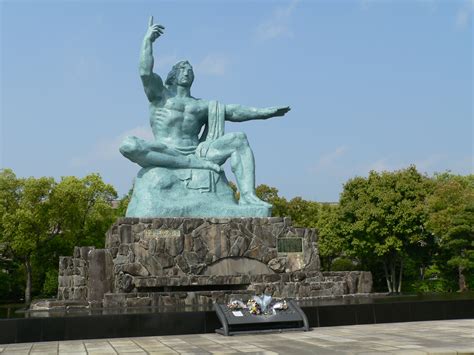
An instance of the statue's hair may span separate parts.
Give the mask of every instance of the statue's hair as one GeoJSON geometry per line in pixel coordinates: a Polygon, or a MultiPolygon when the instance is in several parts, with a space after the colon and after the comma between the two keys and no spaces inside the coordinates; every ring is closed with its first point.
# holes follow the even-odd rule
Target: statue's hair
{"type": "Polygon", "coordinates": [[[169,86],[174,85],[176,81],[176,77],[178,72],[178,69],[184,64],[186,64],[192,67],[190,63],[186,60],[182,60],[173,65],[172,69],[171,70],[168,74],[165,84],[169,86]]]}

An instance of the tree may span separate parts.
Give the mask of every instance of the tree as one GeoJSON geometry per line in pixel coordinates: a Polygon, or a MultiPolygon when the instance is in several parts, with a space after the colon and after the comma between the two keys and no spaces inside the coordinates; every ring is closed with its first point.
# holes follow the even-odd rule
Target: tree
{"type": "Polygon", "coordinates": [[[288,216],[290,216],[295,226],[300,227],[304,227],[313,228],[317,226],[317,223],[320,207],[319,203],[312,201],[305,200],[300,197],[296,197],[287,202],[286,212],[288,216]]]}
{"type": "Polygon", "coordinates": [[[272,216],[277,217],[284,217],[288,216],[288,203],[285,198],[278,195],[278,189],[264,184],[256,186],[256,193],[259,198],[273,205],[272,212],[272,216]]]}
{"type": "Polygon", "coordinates": [[[334,259],[344,255],[344,251],[348,249],[347,243],[347,239],[344,232],[344,225],[341,220],[340,210],[338,205],[322,204],[316,224],[319,233],[318,246],[319,252],[323,266],[326,270],[331,271],[332,265],[334,259]]]}
{"type": "Polygon", "coordinates": [[[383,265],[384,273],[389,292],[401,292],[404,262],[409,256],[422,252],[427,239],[430,235],[424,228],[425,217],[424,202],[430,190],[430,179],[418,173],[415,166],[409,168],[393,172],[386,172],[378,173],[374,171],[370,172],[368,178],[358,177],[349,180],[344,186],[340,201],[340,205],[343,221],[349,238],[351,253],[362,260],[367,259],[379,262],[383,265]]]}
{"type": "Polygon", "coordinates": [[[112,186],[104,183],[99,175],[93,174],[80,179],[73,177],[65,177],[57,184],[52,177],[18,179],[10,169],[0,170],[0,242],[5,254],[23,263],[26,275],[25,296],[25,303],[31,303],[33,269],[32,261],[37,267],[35,274],[42,274],[40,278],[44,281],[44,274],[49,270],[57,268],[59,253],[65,253],[70,254],[74,245],[90,245],[103,246],[105,232],[114,219],[114,212],[111,205],[111,200],[116,197],[116,193],[112,186]]]}
{"type": "Polygon", "coordinates": [[[0,188],[2,197],[7,196],[0,201],[2,205],[1,210],[2,215],[1,224],[1,242],[4,246],[6,253],[22,262],[25,268],[26,275],[25,296],[25,303],[29,304],[31,301],[31,294],[32,272],[31,264],[32,256],[38,248],[59,234],[60,230],[58,224],[50,223],[50,217],[51,205],[49,197],[54,186],[54,180],[51,178],[39,178],[17,179],[11,170],[2,170],[0,173],[0,188]]]}
{"type": "Polygon", "coordinates": [[[90,174],[81,179],[73,176],[63,177],[57,185],[51,195],[51,202],[53,206],[51,218],[58,221],[65,239],[71,243],[71,248],[75,246],[90,245],[98,247],[104,247],[104,237],[107,230],[116,218],[112,203],[117,198],[117,194],[113,186],[104,182],[99,174],[90,174]]]}
{"type": "Polygon", "coordinates": [[[436,243],[439,245],[441,255],[446,255],[447,263],[449,267],[457,269],[458,279],[459,291],[466,291],[468,287],[466,280],[466,272],[474,268],[474,175],[462,176],[446,173],[436,176],[436,182],[433,194],[428,198],[426,206],[428,217],[426,222],[426,226],[435,236],[436,243]]]}
{"type": "Polygon", "coordinates": [[[131,199],[133,191],[133,187],[132,189],[130,189],[128,193],[121,198],[118,203],[118,205],[116,209],[116,216],[119,217],[125,217],[127,209],[131,199]]]}

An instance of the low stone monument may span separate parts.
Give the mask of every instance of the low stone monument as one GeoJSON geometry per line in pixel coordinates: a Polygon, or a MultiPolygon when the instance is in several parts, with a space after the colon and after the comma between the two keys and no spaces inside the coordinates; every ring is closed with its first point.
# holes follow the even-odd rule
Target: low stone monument
{"type": "Polygon", "coordinates": [[[187,60],[174,65],[165,82],[153,71],[152,43],[163,33],[164,27],[153,23],[151,17],[142,47],[139,70],[145,93],[150,103],[150,123],[155,139],[150,142],[134,137],[127,137],[120,147],[120,153],[142,167],[137,176],[131,200],[124,218],[119,219],[107,232],[105,249],[76,248],[73,257],[60,257],[58,300],[72,300],[105,307],[119,307],[203,304],[228,301],[232,297],[265,293],[277,297],[300,298],[330,296],[370,292],[372,283],[371,274],[366,272],[321,273],[315,229],[293,227],[289,218],[271,217],[271,206],[257,197],[255,191],[255,171],[254,156],[244,133],[224,133],[225,121],[238,122],[282,116],[291,109],[286,106],[260,109],[197,99],[191,96],[190,89],[194,79],[193,69],[187,60]],[[221,167],[229,158],[241,198],[237,202],[221,167]]]}
{"type": "Polygon", "coordinates": [[[82,301],[105,307],[121,307],[208,304],[217,301],[226,302],[235,297],[244,297],[264,293],[275,297],[306,298],[342,296],[346,294],[367,293],[371,290],[372,280],[370,272],[343,272],[321,273],[317,244],[317,235],[315,229],[291,227],[291,219],[278,217],[260,218],[126,218],[118,219],[106,235],[106,249],[83,248],[76,247],[73,257],[61,257],[60,262],[58,299],[82,301]]]}

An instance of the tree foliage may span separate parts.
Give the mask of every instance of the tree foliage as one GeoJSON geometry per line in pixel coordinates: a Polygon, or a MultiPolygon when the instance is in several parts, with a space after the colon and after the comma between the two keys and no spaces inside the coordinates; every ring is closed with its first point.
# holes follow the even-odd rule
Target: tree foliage
{"type": "Polygon", "coordinates": [[[99,247],[103,247],[104,243],[104,235],[110,225],[114,222],[116,213],[112,207],[112,201],[117,198],[117,194],[113,186],[105,183],[98,174],[91,174],[81,179],[73,176],[63,177],[56,186],[51,196],[51,202],[54,206],[53,215],[59,222],[60,227],[65,239],[69,241],[74,245],[89,245],[99,247]]]}
{"type": "Polygon", "coordinates": [[[11,170],[5,169],[0,171],[0,244],[2,248],[2,255],[22,263],[26,275],[25,294],[25,302],[30,304],[33,282],[39,280],[38,291],[41,291],[45,275],[49,270],[57,268],[59,253],[71,254],[73,246],[88,245],[103,246],[105,232],[114,219],[114,212],[111,205],[111,200],[117,197],[113,186],[104,183],[98,174],[89,175],[81,179],[74,177],[63,177],[60,182],[55,182],[53,178],[42,177],[38,178],[17,178],[11,170]]]}
{"type": "Polygon", "coordinates": [[[459,290],[464,291],[468,289],[466,277],[465,273],[474,268],[474,175],[458,176],[446,173],[437,176],[433,194],[427,200],[426,208],[429,217],[426,222],[426,227],[434,234],[436,242],[439,247],[439,259],[440,263],[457,270],[459,290]]]}
{"type": "Polygon", "coordinates": [[[340,201],[341,214],[350,243],[350,252],[362,259],[372,259],[379,262],[383,265],[388,292],[400,292],[401,288],[404,263],[408,257],[420,252],[430,236],[424,227],[426,217],[424,211],[424,202],[430,191],[430,180],[418,172],[414,166],[394,172],[370,172],[368,178],[357,177],[348,181],[344,186],[340,201]]]}
{"type": "Polygon", "coordinates": [[[320,204],[314,201],[305,200],[300,197],[295,197],[288,202],[286,211],[288,216],[290,216],[295,226],[302,227],[308,227],[312,228],[316,227],[320,208],[320,204]]]}
{"type": "Polygon", "coordinates": [[[339,205],[322,204],[319,213],[319,217],[315,223],[319,233],[318,246],[322,265],[326,270],[331,271],[332,269],[334,260],[346,254],[346,250],[348,249],[348,241],[346,237],[345,224],[342,222],[339,205]]]}
{"type": "Polygon", "coordinates": [[[272,212],[272,216],[281,217],[291,217],[294,225],[304,227],[315,227],[318,216],[320,206],[317,202],[305,200],[300,197],[296,197],[288,201],[285,198],[278,195],[278,189],[262,184],[256,187],[256,193],[259,198],[273,205],[272,212]]]}

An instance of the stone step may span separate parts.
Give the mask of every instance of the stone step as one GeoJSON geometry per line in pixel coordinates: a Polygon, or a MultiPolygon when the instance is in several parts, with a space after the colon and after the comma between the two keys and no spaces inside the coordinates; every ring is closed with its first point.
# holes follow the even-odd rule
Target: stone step
{"type": "Polygon", "coordinates": [[[29,310],[63,310],[72,309],[87,308],[89,305],[87,301],[62,300],[52,299],[42,299],[38,300],[34,300],[31,304],[29,310]]]}
{"type": "MultiPolygon", "coordinates": [[[[151,292],[109,293],[104,295],[104,308],[150,307],[171,306],[181,306],[203,304],[211,304],[214,302],[227,302],[234,298],[247,299],[252,296],[264,293],[279,298],[301,298],[331,296],[341,296],[347,292],[347,284],[343,281],[336,282],[330,281],[321,281],[305,282],[307,281],[283,282],[282,281],[270,283],[265,282],[249,284],[246,289],[189,289],[184,288],[180,290],[178,288],[169,292],[160,291],[151,292]]],[[[214,285],[215,288],[220,285],[214,285]]]]}
{"type": "Polygon", "coordinates": [[[250,285],[248,284],[267,282],[265,283],[280,282],[296,282],[305,280],[318,281],[322,281],[324,279],[319,272],[295,272],[291,273],[278,273],[258,275],[213,275],[209,276],[205,275],[194,275],[150,277],[136,276],[133,277],[133,282],[136,288],[141,289],[174,286],[229,285],[250,285]]]}
{"type": "Polygon", "coordinates": [[[207,304],[228,302],[233,299],[247,299],[254,295],[253,291],[245,290],[220,290],[218,291],[201,291],[179,292],[157,292],[125,293],[109,293],[104,295],[103,308],[110,308],[151,307],[175,306],[198,305],[207,304]]]}

